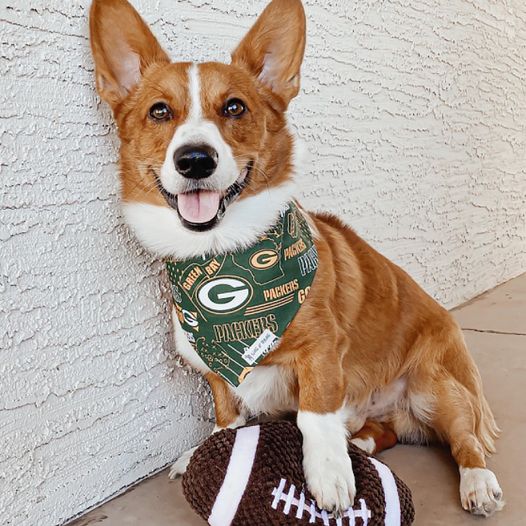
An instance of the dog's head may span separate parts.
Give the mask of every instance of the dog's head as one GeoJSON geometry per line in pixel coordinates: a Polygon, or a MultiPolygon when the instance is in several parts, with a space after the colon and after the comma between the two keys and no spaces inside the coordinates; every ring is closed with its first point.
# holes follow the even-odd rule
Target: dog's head
{"type": "Polygon", "coordinates": [[[299,92],[300,69],[305,47],[305,14],[300,0],[273,0],[232,54],[232,63],[172,63],[143,20],[126,0],[93,0],[90,18],[90,34],[99,95],[111,106],[118,126],[121,143],[121,166],[122,194],[127,218],[142,241],[150,248],[164,255],[181,255],[234,248],[234,240],[247,244],[259,228],[269,227],[284,201],[290,199],[289,181],[292,170],[292,138],[287,129],[285,112],[291,99],[299,92]]]}

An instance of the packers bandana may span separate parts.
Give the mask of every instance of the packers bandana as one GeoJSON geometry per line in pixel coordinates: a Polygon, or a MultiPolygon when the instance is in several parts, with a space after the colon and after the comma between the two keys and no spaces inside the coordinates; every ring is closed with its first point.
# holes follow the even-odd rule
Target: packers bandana
{"type": "Polygon", "coordinates": [[[280,338],[299,310],[308,293],[318,266],[318,256],[307,221],[294,202],[290,202],[275,225],[259,239],[256,244],[243,251],[210,257],[197,257],[181,261],[167,261],[167,267],[178,319],[190,343],[208,367],[233,386],[238,386],[249,372],[278,344],[280,338]]]}

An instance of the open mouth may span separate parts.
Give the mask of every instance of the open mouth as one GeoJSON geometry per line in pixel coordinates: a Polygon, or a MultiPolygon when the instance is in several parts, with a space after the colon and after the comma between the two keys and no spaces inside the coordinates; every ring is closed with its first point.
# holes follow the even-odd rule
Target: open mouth
{"type": "Polygon", "coordinates": [[[250,161],[241,172],[239,178],[229,187],[224,191],[218,191],[206,189],[198,189],[175,195],[165,190],[157,176],[158,187],[168,204],[177,211],[183,225],[190,230],[199,231],[211,230],[223,217],[228,206],[237,199],[249,182],[249,178],[253,165],[253,161],[250,161]]]}

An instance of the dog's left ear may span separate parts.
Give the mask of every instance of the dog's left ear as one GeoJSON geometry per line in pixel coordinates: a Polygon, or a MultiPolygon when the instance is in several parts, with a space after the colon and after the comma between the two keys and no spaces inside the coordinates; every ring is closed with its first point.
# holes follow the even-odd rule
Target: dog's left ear
{"type": "Polygon", "coordinates": [[[264,11],[236,49],[232,54],[232,63],[246,68],[252,73],[280,99],[282,110],[286,110],[292,98],[298,94],[300,86],[300,70],[304,55],[306,36],[306,18],[301,0],[273,0],[264,11]]]}

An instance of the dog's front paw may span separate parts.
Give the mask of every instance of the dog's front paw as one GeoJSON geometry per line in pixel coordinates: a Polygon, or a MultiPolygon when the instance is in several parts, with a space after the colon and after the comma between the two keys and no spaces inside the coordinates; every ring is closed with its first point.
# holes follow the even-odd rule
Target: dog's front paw
{"type": "Polygon", "coordinates": [[[479,468],[460,468],[460,492],[462,507],[473,514],[487,517],[502,509],[504,505],[503,494],[496,477],[493,472],[487,469],[479,468]]]}
{"type": "Polygon", "coordinates": [[[314,452],[304,457],[304,468],[307,484],[310,491],[315,498],[319,508],[334,512],[337,516],[341,514],[353,505],[356,493],[355,479],[352,467],[352,463],[347,454],[339,456],[335,456],[326,451],[318,451],[318,455],[314,452]]]}
{"type": "Polygon", "coordinates": [[[173,480],[184,474],[187,468],[191,458],[197,447],[194,447],[184,452],[172,466],[169,472],[169,479],[173,480]]]}

